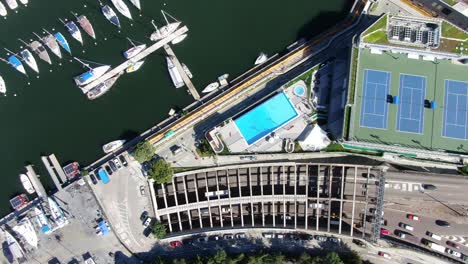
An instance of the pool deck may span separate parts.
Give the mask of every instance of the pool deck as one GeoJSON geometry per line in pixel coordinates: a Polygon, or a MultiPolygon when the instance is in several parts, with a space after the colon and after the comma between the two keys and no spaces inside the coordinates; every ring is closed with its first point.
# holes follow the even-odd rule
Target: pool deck
{"type": "Polygon", "coordinates": [[[299,84],[306,88],[306,84],[302,81],[299,81],[286,88],[283,90],[298,114],[298,116],[286,123],[281,127],[274,131],[278,138],[273,141],[275,142],[268,142],[266,139],[268,135],[256,141],[255,143],[248,145],[235,123],[230,118],[223,127],[218,127],[216,132],[222,139],[224,143],[231,153],[244,153],[267,152],[278,152],[283,150],[283,141],[286,139],[297,139],[303,132],[307,126],[307,120],[311,119],[308,117],[311,113],[311,109],[306,106],[306,95],[302,96],[298,96],[293,93],[294,88],[299,84]]]}

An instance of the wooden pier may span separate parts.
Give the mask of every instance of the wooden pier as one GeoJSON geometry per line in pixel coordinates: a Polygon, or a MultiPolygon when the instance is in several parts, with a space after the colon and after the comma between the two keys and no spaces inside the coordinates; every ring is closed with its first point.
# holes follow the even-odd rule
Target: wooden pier
{"type": "Polygon", "coordinates": [[[32,166],[33,165],[27,165],[26,168],[27,172],[26,174],[31,182],[32,185],[35,190],[38,197],[42,198],[46,198],[47,196],[45,189],[39,179],[39,177],[34,170],[32,166]]]}
{"type": "Polygon", "coordinates": [[[164,44],[164,48],[166,52],[176,67],[180,74],[182,78],[190,93],[194,98],[195,100],[199,100],[200,96],[194,86],[189,77],[188,77],[181,64],[177,57],[176,57],[174,52],[170,46],[166,44],[165,46],[164,44]]]}
{"type": "Polygon", "coordinates": [[[62,190],[62,185],[58,178],[56,173],[55,173],[54,169],[49,160],[47,156],[42,156],[41,158],[44,164],[44,165],[49,173],[58,191],[62,190]]]}
{"type": "Polygon", "coordinates": [[[136,55],[132,58],[126,61],[114,68],[109,71],[97,79],[82,87],[81,88],[84,93],[88,92],[91,89],[95,87],[106,80],[126,70],[130,66],[136,62],[143,60],[146,57],[160,48],[169,43],[174,39],[179,36],[187,32],[188,28],[184,26],[174,32],[167,37],[155,43],[136,55]]]}

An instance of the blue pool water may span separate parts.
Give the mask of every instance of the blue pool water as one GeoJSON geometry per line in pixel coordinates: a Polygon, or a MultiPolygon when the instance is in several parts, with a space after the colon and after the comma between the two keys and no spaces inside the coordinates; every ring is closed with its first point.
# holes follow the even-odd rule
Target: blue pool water
{"type": "Polygon", "coordinates": [[[234,120],[242,135],[249,145],[255,142],[283,125],[298,116],[298,114],[285,94],[283,92],[276,95],[234,120]]]}
{"type": "Polygon", "coordinates": [[[298,96],[304,96],[305,92],[305,88],[301,85],[299,85],[294,88],[294,93],[298,96]]]}

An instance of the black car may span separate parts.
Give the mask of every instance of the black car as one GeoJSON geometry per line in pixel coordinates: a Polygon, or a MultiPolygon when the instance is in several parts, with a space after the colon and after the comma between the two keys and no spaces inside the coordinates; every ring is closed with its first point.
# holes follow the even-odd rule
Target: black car
{"type": "Polygon", "coordinates": [[[111,160],[108,162],[111,168],[114,172],[118,170],[118,169],[115,163],[111,160]]]}
{"type": "Polygon", "coordinates": [[[365,248],[367,247],[365,243],[362,241],[357,239],[353,239],[352,242],[361,247],[365,248]]]}
{"type": "Polygon", "coordinates": [[[93,184],[96,185],[98,182],[95,176],[93,175],[95,174],[89,174],[89,176],[93,184]]]}
{"type": "Polygon", "coordinates": [[[148,216],[148,212],[146,211],[142,212],[142,213],[140,217],[140,219],[143,223],[145,221],[148,216]]]}
{"type": "Polygon", "coordinates": [[[128,162],[127,161],[123,155],[121,155],[120,154],[119,159],[123,166],[127,167],[128,166],[128,162]]]}
{"type": "Polygon", "coordinates": [[[112,169],[107,165],[106,164],[105,169],[109,175],[112,175],[113,173],[112,169]]]}
{"type": "Polygon", "coordinates": [[[436,220],[435,223],[440,226],[445,227],[450,227],[450,223],[444,220],[436,220]]]}
{"type": "Polygon", "coordinates": [[[146,237],[150,237],[148,236],[152,233],[152,229],[149,227],[145,228],[143,231],[143,235],[146,237]]]}
{"type": "Polygon", "coordinates": [[[437,188],[437,187],[431,184],[422,184],[421,187],[425,190],[436,190],[437,188]]]}

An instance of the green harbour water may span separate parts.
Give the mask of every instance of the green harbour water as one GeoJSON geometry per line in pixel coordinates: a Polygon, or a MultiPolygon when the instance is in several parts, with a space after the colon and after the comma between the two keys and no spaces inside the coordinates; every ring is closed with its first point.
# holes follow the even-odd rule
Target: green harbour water
{"type": "MultiPolygon", "coordinates": [[[[17,13],[10,10],[6,20],[0,17],[0,57],[7,59],[6,48],[19,53],[21,44],[18,38],[28,41],[36,38],[31,32],[42,33],[42,28],[62,32],[70,44],[74,57],[115,66],[123,61],[122,52],[130,47],[126,37],[150,44],[149,36],[152,32],[151,19],[162,26],[163,20],[159,10],[164,9],[188,26],[188,36],[182,43],[172,46],[178,58],[188,66],[194,75],[193,82],[199,91],[222,74],[227,73],[233,78],[248,70],[257,56],[262,51],[271,54],[279,52],[301,37],[309,37],[322,32],[345,17],[351,4],[349,0],[333,0],[323,1],[297,0],[288,2],[275,0],[235,1],[204,0],[200,1],[165,0],[142,0],[142,15],[126,0],[134,18],[133,22],[119,14],[122,27],[121,32],[107,21],[101,13],[98,0],[30,0],[28,7],[20,6],[17,13]],[[93,25],[98,39],[94,41],[82,31],[84,42],[83,46],[73,39],[58,19],[63,18],[73,19],[70,11],[86,15],[93,25]]],[[[4,215],[11,211],[8,200],[14,195],[23,192],[18,176],[27,163],[32,163],[46,186],[52,187],[51,181],[40,159],[41,155],[55,153],[62,164],[75,160],[83,164],[90,163],[102,154],[101,145],[116,139],[129,139],[167,117],[170,107],[183,107],[194,101],[185,88],[175,89],[170,81],[163,50],[159,50],[148,57],[140,71],[122,76],[108,93],[95,101],[89,101],[74,84],[72,77],[86,70],[62,49],[63,59],[59,59],[49,51],[54,65],[49,66],[35,55],[40,71],[39,78],[25,65],[29,78],[21,74],[8,65],[0,62],[0,74],[7,84],[7,97],[0,97],[0,164],[2,181],[0,185],[0,214],[4,215]]],[[[109,0],[101,1],[113,7],[109,0]]]]}

